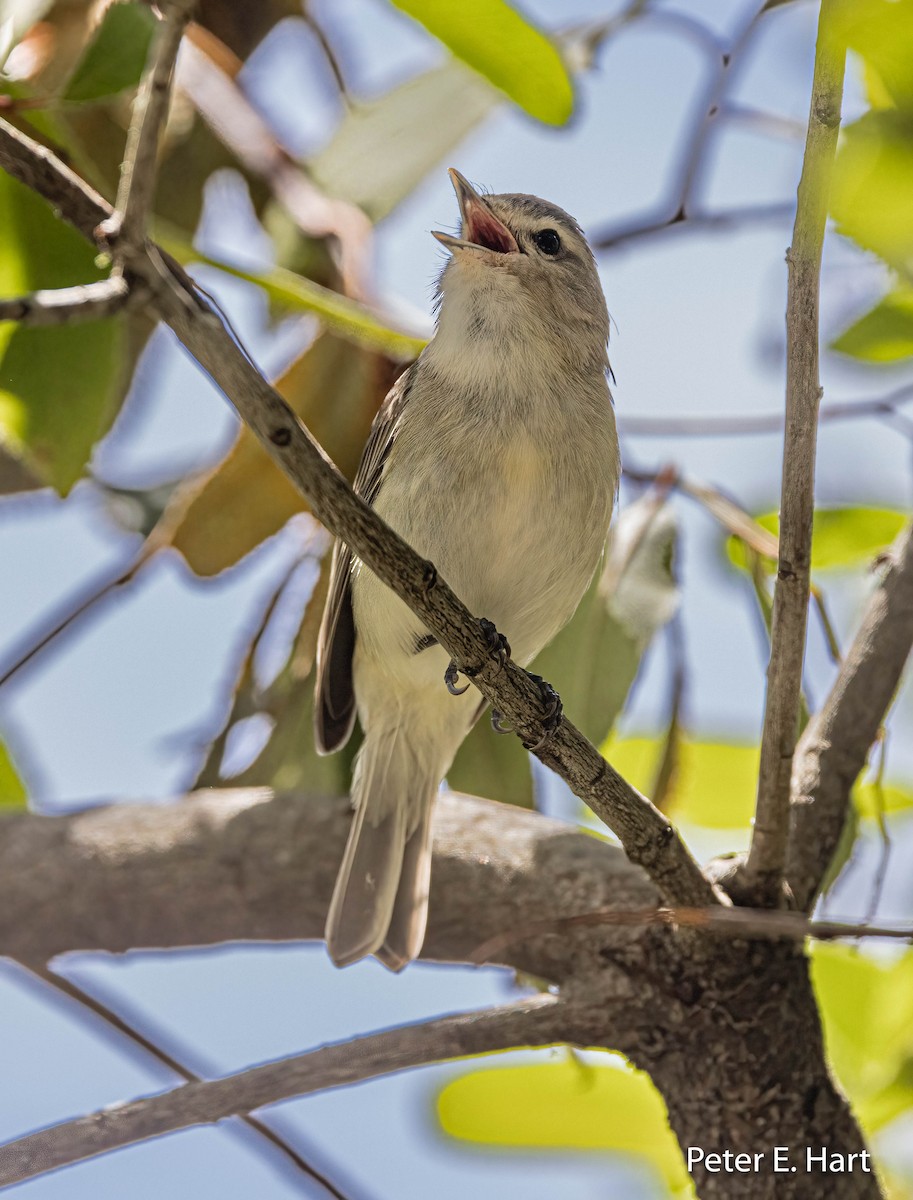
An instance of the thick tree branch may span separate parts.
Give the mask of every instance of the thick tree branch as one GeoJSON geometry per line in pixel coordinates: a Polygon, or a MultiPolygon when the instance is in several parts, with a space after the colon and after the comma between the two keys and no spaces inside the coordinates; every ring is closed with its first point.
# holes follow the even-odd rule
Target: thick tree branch
{"type": "Polygon", "coordinates": [[[834,0],[823,0],[820,13],[807,141],[798,192],[793,241],[788,254],[786,419],[781,496],[780,543],[760,764],[757,809],[746,873],[747,881],[768,904],[778,902],[787,853],[791,764],[797,738],[809,595],[816,440],[820,396],[818,343],[820,267],[832,168],[839,129],[846,50],[834,33],[834,0]]]}
{"type": "MultiPolygon", "coordinates": [[[[349,819],[348,799],[274,795],[268,790],[201,791],[178,803],[116,805],[55,818],[19,813],[0,819],[0,954],[40,967],[53,956],[73,950],[123,951],[137,947],[175,948],[232,941],[321,939],[336,869],[344,847],[349,819]]],[[[619,850],[563,824],[517,808],[463,796],[442,796],[436,806],[431,918],[422,956],[427,959],[465,962],[478,945],[501,932],[528,926],[531,914],[551,922],[596,909],[642,910],[658,904],[657,892],[619,850]]],[[[563,939],[516,938],[503,961],[517,969],[558,983],[605,965],[599,954],[606,945],[632,945],[637,933],[584,930],[563,939]]]]}
{"type": "MultiPolygon", "coordinates": [[[[261,376],[215,312],[179,273],[174,275],[172,287],[163,287],[151,260],[138,254],[129,261],[130,270],[146,280],[154,294],[154,307],[222,390],[274,460],[309,501],[312,511],[332,533],[342,537],[358,556],[414,610],[487,699],[503,714],[526,744],[534,745],[541,738],[541,701],[539,688],[513,662],[501,663],[474,619],[439,575],[357,497],[279,394],[261,376]]],[[[617,834],[632,860],[645,868],[671,905],[700,907],[720,901],[671,823],[609,765],[567,719],[535,754],[562,777],[574,791],[617,834]]],[[[50,199],[63,216],[89,237],[110,212],[105,202],[46,151],[4,122],[0,122],[0,166],[50,199]]]]}
{"type": "Polygon", "coordinates": [[[191,1126],[212,1123],[286,1099],[346,1085],[430,1063],[491,1051],[523,1046],[543,1046],[561,1039],[566,1020],[562,1002],[549,995],[542,995],[502,1008],[441,1018],[423,1024],[401,1027],[327,1046],[215,1080],[188,1083],[163,1094],[110,1107],[82,1118],[34,1133],[0,1147],[0,1188],[130,1144],[191,1126]]]}
{"type": "Polygon", "coordinates": [[[76,322],[95,320],[114,315],[125,307],[130,297],[130,290],[122,276],[113,277],[84,285],[51,290],[40,290],[21,297],[0,301],[0,321],[12,320],[33,326],[51,326],[76,322]]]}
{"type": "Polygon", "coordinates": [[[913,643],[913,525],[900,536],[887,558],[887,567],[869,603],[864,618],[823,708],[808,725],[797,748],[793,771],[788,880],[800,907],[810,909],[839,841],[850,806],[850,793],[894,695],[913,643]]]}

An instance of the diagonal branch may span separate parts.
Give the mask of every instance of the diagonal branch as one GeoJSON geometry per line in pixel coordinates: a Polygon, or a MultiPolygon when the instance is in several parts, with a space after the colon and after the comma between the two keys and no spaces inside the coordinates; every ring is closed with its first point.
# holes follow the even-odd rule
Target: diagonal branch
{"type": "Polygon", "coordinates": [[[0,1188],[91,1157],[187,1127],[212,1123],[284,1100],[462,1056],[523,1046],[541,1046],[562,1040],[566,1005],[550,995],[542,995],[493,1010],[446,1017],[413,1026],[401,1027],[334,1044],[211,1081],[188,1083],[156,1096],[112,1106],[88,1116],[34,1133],[0,1147],[0,1188]]]}
{"type": "Polygon", "coordinates": [[[863,621],[823,708],[808,725],[797,748],[792,780],[788,881],[800,907],[810,909],[839,841],[850,807],[850,793],[893,698],[913,643],[913,524],[900,537],[887,558],[887,567],[869,602],[863,621]]]}
{"type": "Polygon", "coordinates": [[[130,298],[130,290],[122,276],[113,277],[88,284],[50,290],[40,290],[14,299],[0,300],[0,321],[12,320],[32,326],[49,326],[95,320],[114,315],[126,306],[130,298]]]}
{"type": "Polygon", "coordinates": [[[824,0],[820,13],[808,131],[792,245],[788,253],[786,420],[781,497],[780,542],[755,821],[745,880],[763,903],[778,903],[786,859],[789,824],[790,771],[798,730],[809,595],[816,440],[820,396],[818,339],[820,266],[832,169],[840,121],[845,51],[833,32],[835,0],[824,0]]]}
{"type": "MultiPolygon", "coordinates": [[[[496,706],[528,746],[541,739],[541,692],[523,669],[494,655],[479,625],[430,563],[422,559],[357,496],[275,389],[268,384],[218,316],[182,272],[173,274],[170,287],[161,287],[154,264],[142,254],[130,259],[130,270],[151,286],[156,310],[232,403],[269,454],[307,499],[314,514],[412,608],[489,702],[496,706]]],[[[650,802],[625,781],[571,723],[565,719],[536,753],[617,834],[631,859],[646,870],[671,905],[700,907],[721,901],[671,823],[650,802]]],[[[0,122],[0,165],[53,201],[62,215],[90,238],[98,224],[110,214],[107,204],[55,158],[5,122],[0,122]]]]}

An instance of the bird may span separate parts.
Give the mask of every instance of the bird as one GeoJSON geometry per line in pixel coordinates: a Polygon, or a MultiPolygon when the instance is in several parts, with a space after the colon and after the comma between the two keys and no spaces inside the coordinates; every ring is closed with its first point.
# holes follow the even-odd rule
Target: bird
{"type": "MultiPolygon", "coordinates": [[[[449,255],[437,283],[435,335],[394,384],[374,420],[353,489],[441,575],[514,661],[525,668],[572,616],[600,563],[617,494],[620,464],[608,355],[609,317],[594,258],[579,224],[560,207],[530,194],[484,194],[450,168],[460,212],[459,235],[431,231],[449,255]]],[[[326,919],[327,952],[338,967],[371,955],[397,972],[420,954],[426,927],[431,866],[433,803],[456,752],[487,704],[477,690],[454,687],[455,669],[446,652],[401,599],[338,540],[334,545],[316,658],[315,737],[319,753],[332,753],[348,741],[357,716],[364,734],[351,781],[354,817],[326,919]]]]}

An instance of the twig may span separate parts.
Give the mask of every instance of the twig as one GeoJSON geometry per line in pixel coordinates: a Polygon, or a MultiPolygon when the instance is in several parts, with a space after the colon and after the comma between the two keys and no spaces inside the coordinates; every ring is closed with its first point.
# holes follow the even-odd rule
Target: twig
{"type": "Polygon", "coordinates": [[[561,1038],[563,1005],[554,996],[542,995],[502,1008],[441,1018],[417,1025],[401,1027],[331,1045],[211,1081],[188,1083],[163,1094],[102,1109],[92,1115],[37,1132],[0,1147],[0,1188],[112,1150],[187,1127],[211,1123],[283,1100],[358,1082],[427,1064],[495,1050],[548,1044],[561,1038]]]}
{"type": "Polygon", "coordinates": [[[125,307],[130,297],[130,291],[124,279],[119,276],[112,277],[87,284],[51,290],[39,290],[22,297],[0,301],[0,321],[15,321],[35,327],[48,326],[101,319],[115,314],[125,307]]]}
{"type": "Polygon", "coordinates": [[[556,920],[534,922],[491,938],[477,947],[468,960],[480,966],[490,961],[502,961],[501,956],[512,943],[536,937],[565,935],[572,929],[584,927],[634,927],[665,926],[686,927],[735,937],[804,940],[808,938],[824,941],[876,938],[913,942],[913,925],[877,925],[836,920],[812,921],[805,913],[759,908],[717,906],[712,908],[649,908],[626,911],[615,909],[598,910],[556,920]]]}
{"type": "MultiPolygon", "coordinates": [[[[308,501],[315,516],[416,612],[457,664],[529,746],[541,741],[541,691],[524,670],[493,655],[480,626],[429,562],[422,559],[355,494],[280,395],[271,387],[231,336],[220,318],[183,273],[173,275],[173,287],[157,288],[157,270],[143,254],[130,259],[130,269],[154,288],[154,307],[232,403],[266,450],[308,501]]],[[[599,755],[599,753],[566,718],[535,752],[540,761],[555,770],[618,836],[632,860],[645,869],[670,903],[704,905],[720,899],[670,822],[599,755]]],[[[51,155],[6,122],[0,121],[0,166],[51,198],[63,216],[89,237],[109,212],[106,203],[51,155]]]]}
{"type": "Polygon", "coordinates": [[[834,0],[824,0],[820,13],[808,131],[792,245],[788,253],[786,420],[781,497],[780,549],[774,599],[771,648],[761,748],[757,807],[746,871],[748,884],[766,904],[778,903],[787,851],[790,777],[798,727],[809,596],[816,439],[820,394],[818,347],[820,267],[830,183],[840,121],[845,51],[834,33],[834,0]]]}
{"type": "Polygon", "coordinates": [[[146,70],[133,110],[114,214],[102,223],[101,234],[112,247],[115,262],[121,262],[144,245],[157,179],[157,158],[160,133],[167,117],[174,66],[192,5],[188,0],[162,0],[163,12],[150,53],[150,67],[146,70]]]}
{"type": "Polygon", "coordinates": [[[679,208],[670,215],[659,214],[648,219],[616,223],[595,234],[592,243],[594,251],[611,251],[625,246],[632,241],[670,234],[680,230],[692,231],[699,228],[711,231],[725,231],[737,228],[745,224],[769,221],[780,221],[792,214],[794,210],[793,202],[783,202],[743,206],[734,209],[711,212],[690,212],[686,214],[679,208]]]}
{"type": "Polygon", "coordinates": [[[839,674],[823,707],[807,725],[795,754],[791,798],[788,873],[789,885],[800,907],[807,911],[811,906],[838,845],[848,810],[851,788],[861,770],[894,695],[913,642],[913,525],[905,530],[886,557],[887,566],[880,583],[870,599],[861,626],[844,658],[839,674]]]}
{"type": "MultiPolygon", "coordinates": [[[[48,985],[98,1017],[107,1025],[187,1082],[201,1082],[200,1077],[96,997],[65,976],[44,965],[31,965],[27,968],[48,985]]],[[[266,1142],[270,1143],[303,1174],[316,1181],[335,1200],[347,1200],[343,1193],[320,1171],[262,1120],[247,1113],[240,1113],[237,1117],[266,1142]]]]}
{"type": "MultiPolygon", "coordinates": [[[[621,416],[619,423],[622,433],[627,436],[650,437],[706,437],[745,436],[780,433],[784,427],[784,414],[779,413],[757,414],[661,416],[621,416]]],[[[913,401],[913,384],[905,384],[879,397],[822,404],[819,413],[819,423],[886,415],[893,416],[900,405],[913,401]]]]}

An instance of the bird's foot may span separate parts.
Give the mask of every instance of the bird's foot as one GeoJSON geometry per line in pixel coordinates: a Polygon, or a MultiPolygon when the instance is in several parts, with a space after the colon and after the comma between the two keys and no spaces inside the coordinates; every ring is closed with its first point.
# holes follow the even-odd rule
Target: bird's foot
{"type": "MultiPolygon", "coordinates": [[[[510,645],[505,636],[499,633],[494,623],[486,618],[480,618],[479,623],[481,630],[485,637],[490,651],[498,656],[500,666],[504,666],[510,656],[511,650],[510,645]]],[[[469,683],[462,687],[456,686],[460,671],[453,659],[445,671],[444,680],[449,692],[454,696],[463,695],[468,689],[469,683]]],[[[475,677],[477,671],[467,668],[461,672],[470,680],[475,677]]]]}
{"type": "Polygon", "coordinates": [[[529,750],[536,752],[542,748],[560,725],[563,714],[563,707],[560,697],[553,687],[540,676],[527,671],[530,679],[538,686],[543,706],[542,725],[542,734],[538,741],[533,744],[524,742],[524,746],[529,750]]]}
{"type": "Polygon", "coordinates": [[[493,709],[491,713],[491,726],[495,733],[503,735],[514,733],[513,727],[502,725],[503,715],[498,709],[493,709]]]}

